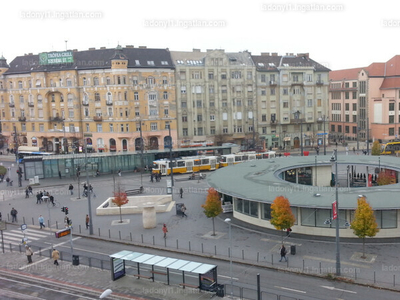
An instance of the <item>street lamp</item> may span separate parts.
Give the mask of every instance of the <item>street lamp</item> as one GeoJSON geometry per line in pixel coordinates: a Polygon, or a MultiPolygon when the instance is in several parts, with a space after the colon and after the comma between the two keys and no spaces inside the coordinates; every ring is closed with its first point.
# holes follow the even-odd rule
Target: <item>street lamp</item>
{"type": "Polygon", "coordinates": [[[91,137],[93,135],[89,133],[86,134],[84,134],[85,150],[85,168],[86,174],[87,194],[88,204],[89,224],[89,234],[92,235],[93,235],[93,226],[92,219],[91,200],[91,195],[89,179],[88,168],[87,149],[87,137],[91,137]]]}
{"type": "Polygon", "coordinates": [[[141,189],[143,186],[143,167],[144,169],[143,160],[143,150],[144,146],[142,133],[142,124],[140,120],[140,143],[141,159],[141,189]]]}
{"type": "Polygon", "coordinates": [[[171,133],[171,123],[168,124],[169,134],[169,144],[168,146],[170,150],[170,163],[171,179],[172,195],[173,193],[174,182],[173,177],[173,169],[172,152],[172,147],[173,145],[171,133]]]}
{"type": "Polygon", "coordinates": [[[339,209],[338,188],[338,172],[337,153],[337,149],[334,149],[334,151],[330,160],[330,162],[335,164],[335,188],[336,194],[335,192],[336,198],[335,196],[336,204],[336,215],[337,213],[336,222],[336,276],[340,276],[340,247],[339,226],[339,209]]]}
{"type": "Polygon", "coordinates": [[[326,155],[326,134],[325,127],[325,123],[328,118],[324,115],[323,124],[324,133],[323,137],[324,151],[324,155],[326,155]]]}
{"type": "Polygon", "coordinates": [[[231,220],[230,218],[226,218],[224,221],[229,224],[229,230],[230,248],[229,254],[230,258],[230,278],[231,292],[231,296],[233,296],[233,282],[232,265],[232,239],[231,224],[231,220]]]}
{"type": "Polygon", "coordinates": [[[301,113],[299,110],[295,112],[294,113],[295,118],[297,121],[297,125],[299,120],[300,120],[300,131],[301,129],[300,138],[301,155],[302,157],[303,155],[303,136],[302,123],[302,119],[299,118],[299,117],[301,113]]]}

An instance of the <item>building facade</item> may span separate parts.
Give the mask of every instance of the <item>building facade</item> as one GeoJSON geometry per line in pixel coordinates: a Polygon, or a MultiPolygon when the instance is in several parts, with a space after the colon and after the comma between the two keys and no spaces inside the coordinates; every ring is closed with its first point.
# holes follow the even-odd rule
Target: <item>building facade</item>
{"type": "Polygon", "coordinates": [[[400,56],[398,55],[384,63],[373,63],[367,67],[341,70],[330,72],[330,87],[329,91],[330,97],[330,137],[333,142],[339,142],[349,140],[357,141],[358,148],[366,148],[365,142],[368,140],[379,140],[385,142],[392,140],[397,139],[400,133],[400,82],[399,78],[400,74],[400,56]]]}
{"type": "Polygon", "coordinates": [[[176,140],[176,119],[175,84],[174,69],[168,49],[148,49],[144,47],[135,48],[131,45],[124,48],[119,46],[114,49],[97,49],[92,48],[87,51],[72,51],[20,56],[14,59],[9,66],[2,63],[0,82],[0,102],[3,135],[8,139],[8,148],[15,148],[22,145],[39,147],[46,151],[60,153],[83,151],[86,144],[88,151],[98,152],[133,151],[141,149],[141,135],[143,139],[143,149],[159,149],[169,145],[169,136],[176,140]],[[67,57],[65,63],[59,57],[67,57]]]}
{"type": "Polygon", "coordinates": [[[316,147],[324,144],[324,138],[328,129],[328,123],[324,129],[326,116],[328,115],[328,75],[330,70],[309,58],[309,53],[289,54],[280,57],[277,53],[263,53],[259,56],[252,56],[256,69],[256,91],[258,131],[261,137],[265,139],[267,148],[281,148],[287,150],[294,148],[299,148],[302,140],[304,147],[316,147]]]}

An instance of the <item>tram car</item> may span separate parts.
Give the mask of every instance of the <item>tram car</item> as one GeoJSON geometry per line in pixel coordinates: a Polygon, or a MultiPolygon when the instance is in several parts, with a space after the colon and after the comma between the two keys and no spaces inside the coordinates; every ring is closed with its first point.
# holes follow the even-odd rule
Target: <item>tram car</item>
{"type": "MultiPolygon", "coordinates": [[[[197,172],[215,170],[219,168],[219,156],[194,156],[192,157],[184,157],[173,160],[173,174],[181,174],[197,172]]],[[[160,160],[153,161],[153,165],[152,172],[163,175],[170,175],[171,171],[171,168],[169,159],[162,159],[160,160]]]]}
{"type": "Polygon", "coordinates": [[[240,163],[246,161],[256,160],[261,159],[266,159],[275,158],[276,156],[276,152],[274,151],[270,151],[266,152],[262,152],[258,153],[254,152],[241,152],[234,154],[232,154],[222,155],[220,159],[220,167],[224,167],[240,163]]]}

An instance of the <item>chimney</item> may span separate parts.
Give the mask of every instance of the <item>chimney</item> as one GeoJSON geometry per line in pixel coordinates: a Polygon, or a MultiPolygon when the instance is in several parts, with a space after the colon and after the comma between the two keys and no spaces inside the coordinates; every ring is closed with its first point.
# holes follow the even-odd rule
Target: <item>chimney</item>
{"type": "Polygon", "coordinates": [[[102,50],[106,49],[106,47],[100,47],[100,50],[102,50]]]}
{"type": "Polygon", "coordinates": [[[201,49],[197,49],[193,48],[193,52],[201,52],[201,49]]]}
{"type": "Polygon", "coordinates": [[[73,52],[78,52],[78,49],[73,49],[73,52]]]}
{"type": "Polygon", "coordinates": [[[262,51],[261,56],[270,56],[270,53],[268,52],[263,52],[262,51]]]}
{"type": "Polygon", "coordinates": [[[276,52],[271,53],[272,56],[278,56],[278,53],[276,52]]]}
{"type": "Polygon", "coordinates": [[[139,49],[146,49],[148,47],[146,46],[139,46],[139,49]]]}
{"type": "Polygon", "coordinates": [[[297,56],[300,57],[304,57],[308,59],[309,59],[309,53],[298,53],[297,56]]]}
{"type": "Polygon", "coordinates": [[[92,51],[96,49],[97,48],[89,48],[89,51],[92,51]]]}
{"type": "Polygon", "coordinates": [[[126,45],[126,48],[134,48],[134,45],[126,45]]]}
{"type": "Polygon", "coordinates": [[[33,53],[29,53],[28,55],[33,55],[33,53]]]}

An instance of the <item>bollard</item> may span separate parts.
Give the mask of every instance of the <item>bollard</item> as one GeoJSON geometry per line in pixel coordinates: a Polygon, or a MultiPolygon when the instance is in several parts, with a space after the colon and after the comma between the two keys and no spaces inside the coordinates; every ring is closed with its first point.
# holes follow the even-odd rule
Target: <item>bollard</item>
{"type": "Polygon", "coordinates": [[[289,267],[289,257],[287,257],[287,262],[286,260],[287,264],[287,267],[289,267]]]}
{"type": "Polygon", "coordinates": [[[242,258],[244,261],[244,249],[242,249],[242,258]]]}
{"type": "Polygon", "coordinates": [[[395,273],[393,276],[393,286],[395,286],[395,273]]]}
{"type": "Polygon", "coordinates": [[[178,238],[176,241],[176,247],[178,250],[178,238]]]}
{"type": "Polygon", "coordinates": [[[203,243],[201,243],[201,247],[202,251],[201,249],[202,253],[204,253],[203,243]]]}
{"type": "Polygon", "coordinates": [[[12,252],[12,244],[11,243],[9,244],[10,252],[12,252]]]}
{"type": "Polygon", "coordinates": [[[130,240],[132,243],[132,232],[130,232],[130,240]]]}
{"type": "Polygon", "coordinates": [[[229,246],[228,249],[228,257],[231,258],[231,250],[229,246]]]}
{"type": "Polygon", "coordinates": [[[189,240],[189,251],[191,251],[191,242],[189,240]]]}
{"type": "Polygon", "coordinates": [[[374,284],[376,284],[376,272],[374,270],[374,284]]]}
{"type": "Polygon", "coordinates": [[[164,240],[164,246],[167,247],[166,242],[166,237],[164,240]]]}
{"type": "Polygon", "coordinates": [[[100,238],[100,228],[98,228],[98,234],[100,238]]]}
{"type": "Polygon", "coordinates": [[[110,229],[108,230],[109,234],[109,238],[111,238],[111,236],[110,229]]]}
{"type": "Polygon", "coordinates": [[[41,250],[42,250],[40,246],[39,249],[39,254],[40,258],[42,255],[41,250]]]}
{"type": "Polygon", "coordinates": [[[143,234],[141,234],[141,239],[143,245],[144,240],[143,242],[143,234]]]}
{"type": "Polygon", "coordinates": [[[305,262],[303,258],[302,272],[303,271],[304,273],[305,262]]]}
{"type": "Polygon", "coordinates": [[[79,223],[79,232],[81,235],[81,225],[79,223]]]}
{"type": "Polygon", "coordinates": [[[19,249],[20,254],[21,252],[21,244],[18,245],[19,249]]]}
{"type": "Polygon", "coordinates": [[[50,227],[50,220],[48,220],[48,225],[47,225],[49,229],[50,227]]]}
{"type": "Polygon", "coordinates": [[[257,252],[257,262],[259,262],[259,252],[257,252]]]}
{"type": "Polygon", "coordinates": [[[355,280],[357,280],[357,268],[355,268],[355,280]]]}
{"type": "Polygon", "coordinates": [[[153,245],[155,245],[155,237],[153,235],[153,245]]]}
{"type": "Polygon", "coordinates": [[[91,266],[91,257],[88,257],[88,262],[90,268],[91,266]]]}
{"type": "Polygon", "coordinates": [[[119,238],[121,241],[121,231],[119,231],[119,238]]]}
{"type": "Polygon", "coordinates": [[[58,229],[58,221],[56,221],[56,229],[58,229]]]}
{"type": "Polygon", "coordinates": [[[102,269],[103,271],[103,260],[100,260],[101,271],[102,269]]]}
{"type": "Polygon", "coordinates": [[[216,245],[214,245],[215,253],[216,256],[217,254],[217,249],[216,245]]]}
{"type": "Polygon", "coordinates": [[[319,267],[320,273],[319,271],[320,275],[322,271],[321,268],[321,262],[319,262],[319,267]]]}
{"type": "Polygon", "coordinates": [[[34,218],[32,216],[32,225],[34,225],[34,218]]]}
{"type": "Polygon", "coordinates": [[[273,254],[271,254],[271,262],[272,266],[274,263],[273,258],[273,254]]]}

